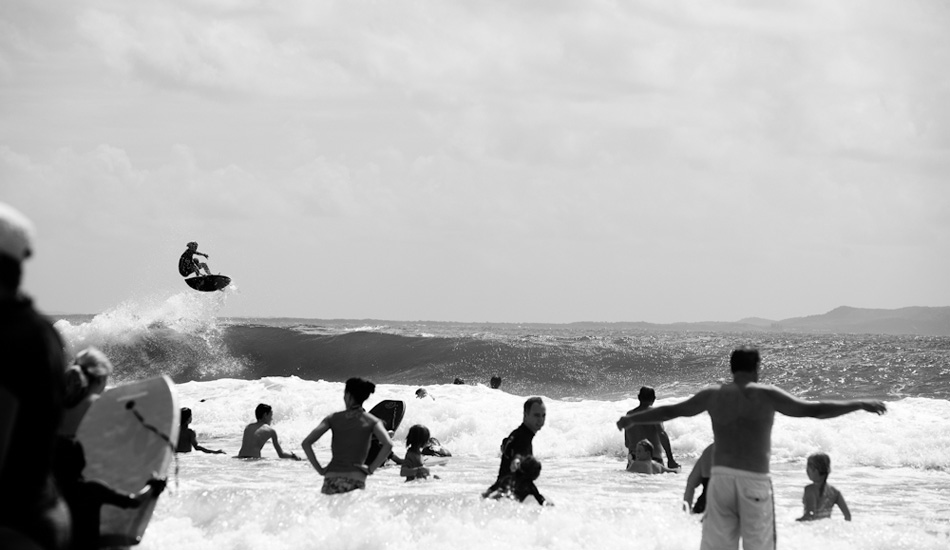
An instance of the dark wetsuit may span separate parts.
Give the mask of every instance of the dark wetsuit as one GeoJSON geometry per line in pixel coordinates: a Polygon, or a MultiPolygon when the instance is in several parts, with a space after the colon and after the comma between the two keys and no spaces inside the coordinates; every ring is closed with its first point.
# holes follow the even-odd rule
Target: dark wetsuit
{"type": "Polygon", "coordinates": [[[546,499],[541,495],[533,481],[525,478],[518,472],[502,477],[495,485],[495,490],[499,491],[495,498],[506,496],[510,497],[522,502],[529,496],[534,496],[538,503],[543,505],[546,499]]]}
{"type": "Polygon", "coordinates": [[[4,350],[4,359],[0,365],[0,386],[16,399],[18,408],[4,464],[0,473],[0,526],[12,528],[31,537],[45,548],[58,548],[70,530],[68,514],[52,480],[52,463],[57,430],[62,417],[65,358],[63,345],[58,333],[49,322],[34,310],[29,299],[21,296],[14,300],[0,302],[0,349],[4,350]]]}
{"type": "Polygon", "coordinates": [[[180,275],[187,277],[193,273],[199,273],[194,257],[193,257],[196,252],[192,252],[189,248],[181,256],[179,262],[179,269],[180,275]]]}
{"type": "Polygon", "coordinates": [[[533,438],[536,434],[522,423],[519,427],[514,430],[502,443],[502,452],[498,475],[496,482],[485,492],[490,492],[499,489],[505,478],[510,477],[512,473],[510,468],[512,460],[517,456],[522,456],[533,455],[533,438]]]}

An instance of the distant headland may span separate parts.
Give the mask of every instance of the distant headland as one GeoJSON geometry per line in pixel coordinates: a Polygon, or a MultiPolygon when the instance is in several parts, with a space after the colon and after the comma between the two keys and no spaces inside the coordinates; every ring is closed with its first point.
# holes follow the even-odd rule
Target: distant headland
{"type": "MultiPolygon", "coordinates": [[[[627,326],[631,328],[676,331],[751,332],[829,333],[940,336],[950,336],[950,307],[907,307],[895,309],[871,309],[842,306],[823,314],[777,320],[772,320],[755,317],[745,318],[735,322],[686,322],[659,324],[642,322],[630,323],[609,323],[614,326],[627,326]]],[[[586,323],[572,323],[572,325],[582,325],[586,323]]]]}

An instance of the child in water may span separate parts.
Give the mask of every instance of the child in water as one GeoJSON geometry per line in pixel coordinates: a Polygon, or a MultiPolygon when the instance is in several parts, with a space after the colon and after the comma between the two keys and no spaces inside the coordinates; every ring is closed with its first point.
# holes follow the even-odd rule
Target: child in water
{"type": "Polygon", "coordinates": [[[630,472],[648,474],[657,474],[669,472],[677,472],[677,470],[669,468],[653,460],[653,445],[649,440],[643,439],[636,444],[634,452],[628,458],[628,462],[626,470],[630,472]]]}
{"type": "MultiPolygon", "coordinates": [[[[430,470],[424,465],[422,457],[422,448],[428,443],[430,436],[430,432],[425,426],[416,424],[410,428],[406,438],[406,443],[408,448],[404,459],[401,466],[400,475],[405,477],[407,481],[412,481],[418,479],[424,479],[430,476],[430,470]]],[[[438,480],[438,475],[433,477],[438,480]]]]}
{"type": "Polygon", "coordinates": [[[192,411],[186,407],[180,409],[180,427],[178,445],[177,443],[176,452],[181,453],[188,453],[193,449],[212,454],[224,454],[224,450],[214,450],[208,449],[198,444],[195,431],[189,427],[192,419],[192,411]]]}
{"type": "Polygon", "coordinates": [[[843,496],[836,488],[827,483],[827,478],[830,473],[830,457],[824,453],[817,453],[809,456],[807,460],[806,474],[813,483],[805,487],[803,497],[804,515],[797,521],[806,521],[829,518],[835,505],[839,507],[846,521],[851,521],[851,514],[843,496]]]}
{"type": "Polygon", "coordinates": [[[539,492],[534,482],[539,477],[541,470],[541,463],[531,455],[516,457],[512,462],[512,474],[503,477],[486,492],[491,498],[496,499],[507,497],[523,502],[529,496],[534,496],[539,505],[552,505],[539,492]]]}

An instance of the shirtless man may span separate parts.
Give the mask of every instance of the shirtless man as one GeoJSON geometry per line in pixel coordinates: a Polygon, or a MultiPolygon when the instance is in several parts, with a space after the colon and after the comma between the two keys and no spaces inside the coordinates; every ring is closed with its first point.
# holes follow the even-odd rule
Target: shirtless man
{"type": "Polygon", "coordinates": [[[198,246],[198,242],[188,242],[186,251],[181,255],[179,263],[179,271],[182,276],[186,277],[192,274],[197,276],[201,276],[201,268],[205,271],[207,275],[212,275],[206,263],[201,262],[193,256],[203,256],[207,259],[209,255],[197,251],[198,246]]]}
{"type": "Polygon", "coordinates": [[[256,422],[248,424],[244,431],[242,446],[237,456],[239,458],[261,458],[261,450],[267,441],[271,440],[279,458],[286,459],[301,460],[295,453],[285,453],[280,446],[276,432],[270,425],[273,419],[273,414],[271,406],[264,404],[259,404],[255,410],[256,422]]]}
{"type": "MultiPolygon", "coordinates": [[[[666,453],[667,459],[667,465],[669,469],[676,469],[681,466],[674,460],[669,438],[662,423],[648,425],[632,425],[624,430],[625,444],[628,450],[628,457],[634,457],[636,446],[642,439],[647,439],[652,445],[653,460],[662,464],[661,446],[666,453]]],[[[628,411],[628,415],[652,408],[656,398],[654,387],[642,386],[639,391],[638,398],[640,403],[635,409],[628,411]]]]}
{"type": "Polygon", "coordinates": [[[713,463],[702,536],[701,550],[720,550],[737,549],[741,537],[744,550],[775,549],[774,507],[769,468],[771,445],[771,435],[775,411],[794,417],[830,418],[860,410],[882,414],[887,410],[881,401],[859,400],[810,402],[799,399],[776,387],[758,383],[759,352],[755,348],[744,347],[733,351],[730,361],[734,382],[702,390],[683,402],[654,408],[622,417],[616,422],[619,430],[635,424],[650,424],[708,412],[711,418],[714,437],[713,463]]]}

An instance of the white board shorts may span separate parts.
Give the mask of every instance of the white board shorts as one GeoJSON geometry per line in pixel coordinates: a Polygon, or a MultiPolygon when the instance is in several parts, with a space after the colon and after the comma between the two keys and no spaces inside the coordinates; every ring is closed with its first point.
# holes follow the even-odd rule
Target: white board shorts
{"type": "Polygon", "coordinates": [[[774,550],[776,544],[773,493],[771,480],[769,474],[752,472],[720,466],[713,466],[707,490],[707,502],[703,524],[701,550],[729,550],[738,549],[741,537],[744,550],[774,550]]]}

